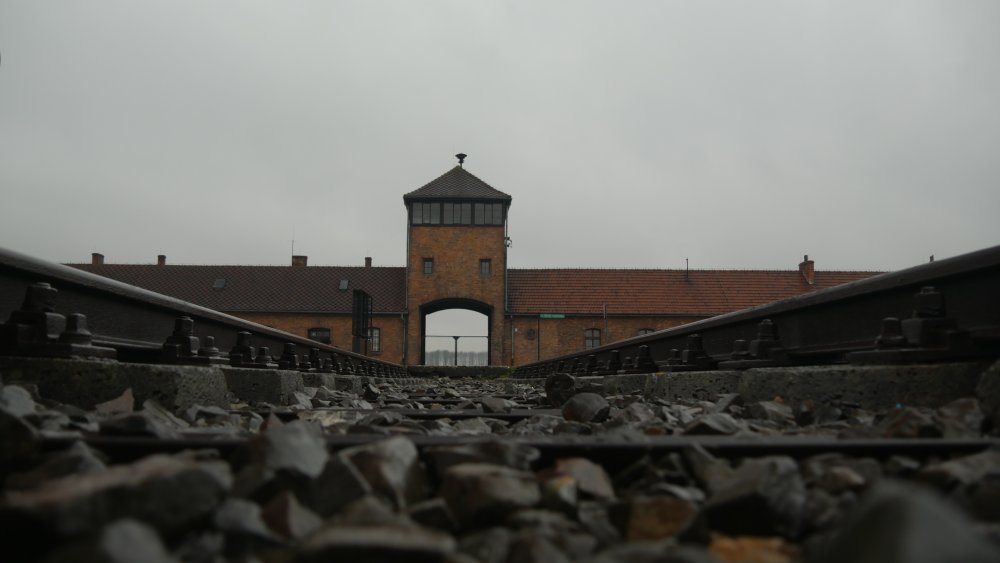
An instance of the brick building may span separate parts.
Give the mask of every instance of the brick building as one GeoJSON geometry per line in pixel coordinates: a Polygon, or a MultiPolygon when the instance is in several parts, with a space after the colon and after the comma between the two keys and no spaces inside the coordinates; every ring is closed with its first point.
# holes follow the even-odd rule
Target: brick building
{"type": "Polygon", "coordinates": [[[489,363],[496,365],[517,365],[566,354],[736,310],[869,277],[873,272],[817,271],[807,256],[795,270],[517,269],[507,268],[507,220],[512,198],[465,170],[461,163],[428,184],[403,196],[408,221],[405,267],[376,267],[366,257],[364,266],[309,266],[305,256],[293,256],[291,266],[166,265],[166,256],[160,256],[156,265],[105,264],[103,255],[94,253],[91,264],[73,264],[74,267],[337,346],[404,364],[422,364],[425,357],[426,316],[442,310],[469,309],[487,316],[489,363]],[[355,289],[371,295],[371,328],[367,341],[356,338],[352,315],[355,289]]]}

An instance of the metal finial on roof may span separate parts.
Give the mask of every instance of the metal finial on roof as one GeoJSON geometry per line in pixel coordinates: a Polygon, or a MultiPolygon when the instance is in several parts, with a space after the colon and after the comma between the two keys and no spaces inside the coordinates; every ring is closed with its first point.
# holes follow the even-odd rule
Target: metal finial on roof
{"type": "Polygon", "coordinates": [[[468,156],[464,153],[459,153],[455,155],[458,159],[459,163],[460,166],[464,167],[464,159],[468,156]]]}

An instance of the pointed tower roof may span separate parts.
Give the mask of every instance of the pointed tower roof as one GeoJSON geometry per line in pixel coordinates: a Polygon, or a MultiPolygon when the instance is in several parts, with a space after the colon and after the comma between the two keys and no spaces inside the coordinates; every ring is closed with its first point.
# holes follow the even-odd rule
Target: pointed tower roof
{"type": "Polygon", "coordinates": [[[460,166],[455,167],[419,189],[404,195],[404,202],[415,200],[438,199],[466,199],[488,200],[508,202],[512,200],[511,196],[492,187],[460,166]]]}

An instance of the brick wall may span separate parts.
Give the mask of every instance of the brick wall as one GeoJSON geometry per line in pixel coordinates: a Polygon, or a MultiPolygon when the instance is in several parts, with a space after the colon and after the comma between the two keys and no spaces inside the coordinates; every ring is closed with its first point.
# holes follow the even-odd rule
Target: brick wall
{"type": "MultiPolygon", "coordinates": [[[[238,317],[307,338],[309,328],[328,328],[331,332],[331,345],[348,351],[352,351],[352,338],[351,334],[352,320],[351,315],[347,314],[261,313],[228,313],[238,317]]],[[[403,363],[403,322],[398,315],[376,315],[372,319],[372,326],[381,329],[381,351],[369,353],[370,356],[394,363],[403,363]]]]}
{"type": "Polygon", "coordinates": [[[498,364],[503,362],[504,298],[505,247],[503,226],[410,226],[408,257],[408,305],[412,318],[409,324],[409,340],[408,363],[419,364],[422,339],[419,314],[421,306],[443,299],[464,299],[477,301],[493,307],[491,323],[492,340],[490,346],[491,363],[498,364]],[[487,276],[480,275],[480,259],[491,259],[491,273],[487,276]],[[423,274],[423,258],[432,258],[434,262],[433,274],[423,274]]]}
{"type": "MultiPolygon", "coordinates": [[[[534,316],[515,316],[513,322],[517,331],[513,336],[515,346],[513,364],[519,365],[582,351],[584,347],[584,331],[591,328],[601,329],[601,345],[638,336],[639,329],[648,329],[661,330],[678,326],[700,319],[701,317],[682,318],[672,317],[608,317],[606,331],[603,317],[599,315],[584,317],[571,316],[563,319],[540,319],[534,316]],[[533,339],[528,337],[531,330],[535,330],[533,339]]],[[[504,335],[505,361],[510,362],[510,326],[509,320],[504,335]]]]}

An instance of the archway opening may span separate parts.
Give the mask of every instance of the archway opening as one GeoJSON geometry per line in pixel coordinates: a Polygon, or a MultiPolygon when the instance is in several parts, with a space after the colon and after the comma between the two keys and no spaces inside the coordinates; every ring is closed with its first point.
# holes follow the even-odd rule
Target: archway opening
{"type": "Polygon", "coordinates": [[[440,304],[437,307],[425,307],[423,318],[423,348],[422,361],[423,365],[464,366],[484,366],[490,364],[489,350],[490,332],[490,309],[474,305],[475,309],[467,304],[440,304]]]}

